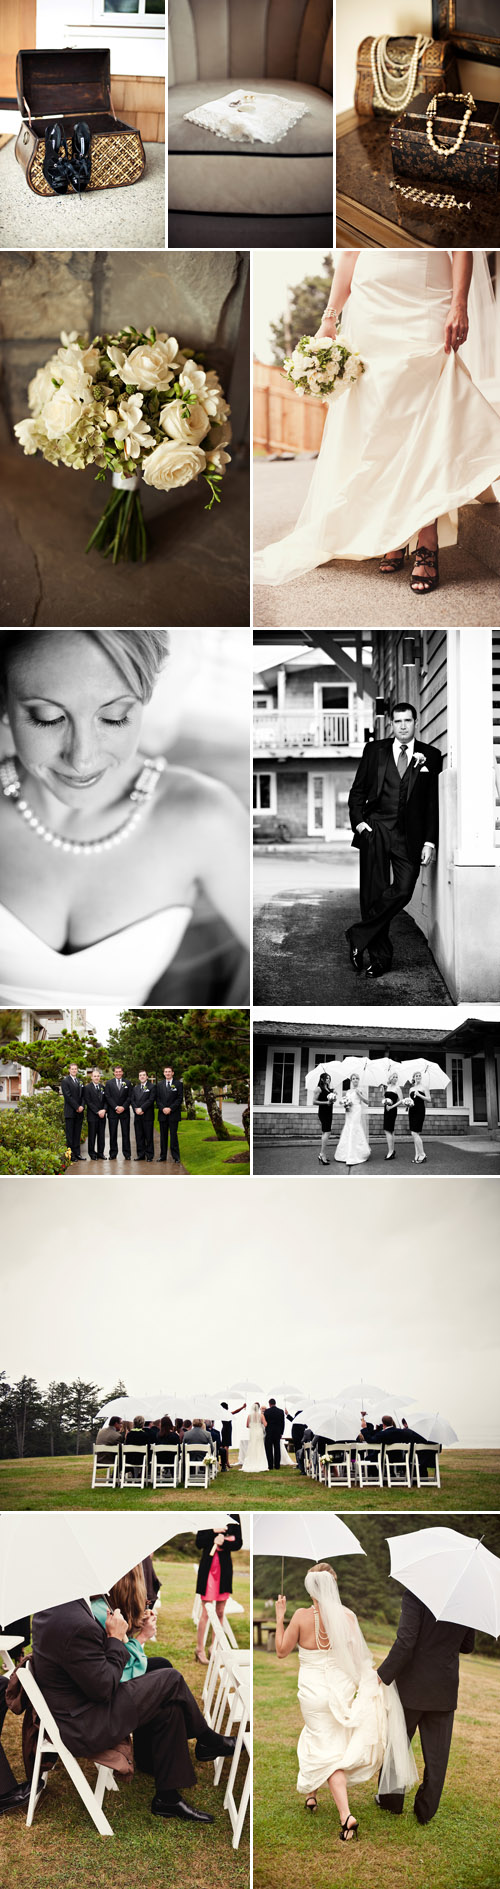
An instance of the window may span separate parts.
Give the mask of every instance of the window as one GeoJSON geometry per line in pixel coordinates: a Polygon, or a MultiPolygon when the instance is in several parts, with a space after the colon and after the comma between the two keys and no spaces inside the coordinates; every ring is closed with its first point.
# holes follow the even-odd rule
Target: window
{"type": "Polygon", "coordinates": [[[338,791],[336,798],[336,829],[349,830],[351,825],[348,802],[349,798],[348,793],[338,791]]]}
{"type": "Polygon", "coordinates": [[[334,685],[332,686],[322,685],[322,704],[324,709],[340,710],[349,708],[349,690],[348,685],[334,685]]]}
{"type": "Polygon", "coordinates": [[[462,1107],[464,1099],[463,1080],[463,1061],[461,1057],[452,1057],[452,1101],[454,1107],[462,1107]]]}
{"type": "Polygon", "coordinates": [[[165,0],[94,0],[94,21],[109,20],[114,16],[117,20],[123,19],[124,23],[130,25],[140,24],[142,27],[158,25],[165,21],[165,0]]]}
{"type": "Polygon", "coordinates": [[[271,695],[265,694],[254,694],[253,702],[255,710],[260,712],[270,710],[273,705],[271,695]]]}
{"type": "Polygon", "coordinates": [[[483,1056],[471,1058],[471,1066],[473,1097],[473,1120],[478,1123],[487,1122],[486,1084],[485,1061],[483,1056]]]}
{"type": "Polygon", "coordinates": [[[313,825],[314,831],[323,832],[324,822],[324,783],[323,776],[313,776],[312,785],[313,809],[313,825]]]}
{"type": "Polygon", "coordinates": [[[253,806],[255,811],[272,811],[272,776],[268,773],[259,773],[254,775],[253,782],[253,806]]]}
{"type": "Polygon", "coordinates": [[[271,1104],[290,1105],[293,1100],[295,1065],[295,1051],[276,1049],[273,1055],[273,1063],[271,1097],[271,1104]]]}

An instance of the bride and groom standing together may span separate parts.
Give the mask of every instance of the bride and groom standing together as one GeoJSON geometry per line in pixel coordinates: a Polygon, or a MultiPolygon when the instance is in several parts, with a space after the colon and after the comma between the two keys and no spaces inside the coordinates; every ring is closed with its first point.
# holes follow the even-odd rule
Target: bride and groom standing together
{"type": "Polygon", "coordinates": [[[278,1470],[283,1466],[291,1466],[286,1449],[282,1441],[285,1425],[285,1411],[278,1406],[274,1398],[270,1397],[268,1406],[263,1409],[256,1400],[252,1406],[247,1419],[248,1447],[241,1467],[244,1472],[257,1474],[269,1470],[278,1470]]]}

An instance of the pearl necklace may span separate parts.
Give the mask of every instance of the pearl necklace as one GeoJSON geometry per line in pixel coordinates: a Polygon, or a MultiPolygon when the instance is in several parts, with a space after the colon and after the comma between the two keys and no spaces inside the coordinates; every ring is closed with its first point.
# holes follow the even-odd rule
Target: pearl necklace
{"type": "Polygon", "coordinates": [[[66,854],[89,856],[102,853],[122,844],[130,837],[141,819],[158,785],[160,777],[167,765],[164,757],[158,756],[145,763],[129,795],[130,800],[136,803],[133,814],[115,831],[96,840],[86,841],[76,841],[65,839],[44,825],[21,794],[21,785],[14,756],[0,764],[0,781],[4,797],[12,799],[20,816],[41,841],[66,854]]]}
{"type": "Polygon", "coordinates": [[[419,33],[416,37],[413,53],[409,57],[406,53],[397,57],[389,54],[388,49],[390,36],[384,35],[372,40],[370,50],[370,59],[374,88],[374,103],[393,113],[405,110],[413,97],[416,87],[419,63],[424,54],[433,44],[433,39],[419,33]]]}
{"type": "Polygon", "coordinates": [[[330,1650],[330,1645],[329,1638],[320,1622],[319,1615],[315,1608],[315,1633],[317,1650],[325,1651],[330,1650]]]}
{"type": "Polygon", "coordinates": [[[470,120],[475,109],[475,101],[471,93],[454,95],[442,91],[431,98],[426,112],[427,122],[426,132],[428,143],[436,154],[447,160],[458,152],[465,138],[470,120]],[[458,136],[452,145],[442,145],[435,140],[433,121],[435,117],[439,100],[448,97],[453,97],[455,102],[464,102],[467,107],[458,136]]]}

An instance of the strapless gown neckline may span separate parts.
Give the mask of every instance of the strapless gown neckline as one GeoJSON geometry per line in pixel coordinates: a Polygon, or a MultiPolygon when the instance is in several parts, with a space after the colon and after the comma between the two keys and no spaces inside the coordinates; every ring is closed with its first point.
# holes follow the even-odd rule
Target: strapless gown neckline
{"type": "Polygon", "coordinates": [[[27,1003],[72,1006],[93,1000],[106,1003],[112,1000],[118,1005],[143,1004],[150,990],[175,957],[192,915],[190,905],[168,906],[141,920],[136,921],[92,945],[67,954],[51,947],[5,906],[0,905],[0,1003],[13,1008],[24,1007],[27,1003]]]}

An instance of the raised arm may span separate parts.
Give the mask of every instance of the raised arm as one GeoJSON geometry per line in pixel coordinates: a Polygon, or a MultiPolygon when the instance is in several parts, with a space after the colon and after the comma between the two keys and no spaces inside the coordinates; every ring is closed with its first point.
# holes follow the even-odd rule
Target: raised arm
{"type": "Polygon", "coordinates": [[[296,1610],[288,1626],[284,1627],[284,1618],[286,1610],[286,1596],[280,1594],[275,1602],[276,1616],[276,1653],[278,1658],[285,1658],[298,1645],[302,1610],[296,1610]]]}
{"type": "Polygon", "coordinates": [[[445,325],[444,344],[446,353],[456,352],[467,338],[469,326],[468,315],[468,298],[472,276],[473,258],[472,250],[454,250],[452,254],[452,301],[445,325]]]}
{"type": "Polygon", "coordinates": [[[316,338],[322,335],[329,337],[334,337],[336,331],[335,316],[341,313],[349,297],[355,265],[360,252],[353,250],[342,252],[335,268],[328,300],[316,338]]]}

